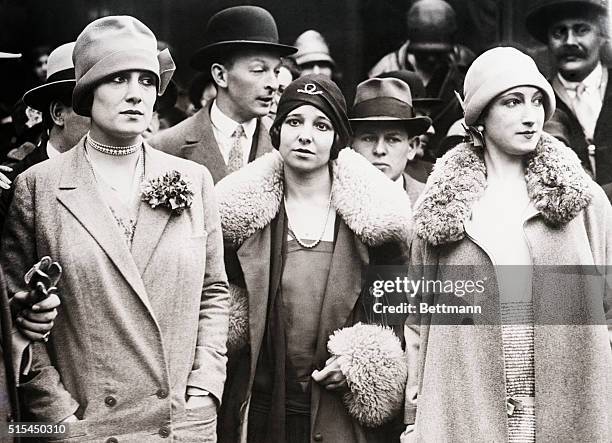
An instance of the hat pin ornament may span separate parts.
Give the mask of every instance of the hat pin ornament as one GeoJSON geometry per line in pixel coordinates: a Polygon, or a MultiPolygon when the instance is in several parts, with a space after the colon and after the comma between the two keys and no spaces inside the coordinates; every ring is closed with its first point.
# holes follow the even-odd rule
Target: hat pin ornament
{"type": "Polygon", "coordinates": [[[316,95],[323,94],[323,91],[319,90],[317,90],[317,86],[312,83],[308,83],[304,85],[304,89],[297,89],[297,92],[303,93],[311,95],[316,95]]]}

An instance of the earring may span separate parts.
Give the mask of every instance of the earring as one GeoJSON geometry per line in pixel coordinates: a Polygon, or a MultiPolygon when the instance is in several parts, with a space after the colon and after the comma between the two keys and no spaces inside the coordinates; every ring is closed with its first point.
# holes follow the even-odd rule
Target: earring
{"type": "Polygon", "coordinates": [[[482,133],[482,131],[483,133],[485,129],[483,125],[478,125],[476,128],[478,131],[482,133]]]}

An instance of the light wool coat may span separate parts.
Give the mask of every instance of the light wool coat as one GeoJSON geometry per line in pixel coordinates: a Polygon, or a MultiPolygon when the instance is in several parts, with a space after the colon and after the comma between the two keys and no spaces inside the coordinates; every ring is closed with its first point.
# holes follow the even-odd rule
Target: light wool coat
{"type": "MultiPolygon", "coordinates": [[[[575,154],[555,139],[545,134],[537,146],[536,154],[526,162],[526,182],[533,208],[524,220],[523,231],[535,266],[533,284],[535,367],[535,411],[536,441],[612,441],[612,353],[608,329],[612,324],[612,300],[609,289],[611,281],[608,268],[612,263],[612,208],[602,190],[584,173],[575,154]],[[565,274],[571,265],[598,265],[609,286],[592,290],[588,304],[585,289],[593,280],[583,273],[565,274]],[[550,279],[541,265],[562,266],[558,279],[550,279]],[[583,320],[596,315],[599,321],[589,323],[583,320]],[[551,319],[552,314],[564,316],[551,319]]],[[[499,295],[495,288],[481,298],[482,316],[455,320],[461,325],[435,325],[440,318],[426,316],[406,329],[407,354],[410,365],[405,410],[407,423],[415,423],[415,430],[406,441],[508,441],[504,361],[500,323],[499,295]]],[[[455,270],[447,265],[474,265],[473,280],[496,276],[492,260],[483,248],[466,231],[464,223],[470,216],[473,203],[482,195],[486,185],[486,169],[481,153],[471,145],[459,145],[439,160],[415,209],[415,227],[417,236],[413,242],[411,266],[414,272],[420,267],[427,280],[447,280],[455,270]]]]}
{"type": "Polygon", "coordinates": [[[112,435],[120,440],[143,441],[165,433],[163,429],[188,420],[185,408],[187,386],[206,390],[221,400],[225,380],[226,348],[228,321],[228,292],[223,260],[222,239],[212,180],[206,169],[197,164],[162,153],[145,145],[146,179],[156,178],[174,169],[190,182],[194,193],[192,206],[180,214],[172,214],[164,207],[152,208],[145,202],[141,203],[131,252],[101,195],[81,142],[68,152],[31,168],[17,178],[14,199],[4,233],[1,254],[12,293],[23,288],[23,275],[32,264],[46,254],[60,262],[64,272],[58,289],[62,300],[49,343],[33,345],[33,378],[20,386],[25,409],[38,421],[55,423],[74,413],[83,420],[71,427],[71,438],[99,440],[112,435]]]}

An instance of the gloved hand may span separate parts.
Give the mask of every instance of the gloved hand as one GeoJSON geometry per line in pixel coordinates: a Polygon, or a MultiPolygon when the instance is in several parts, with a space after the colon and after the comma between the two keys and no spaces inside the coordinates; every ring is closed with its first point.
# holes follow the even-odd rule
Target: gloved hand
{"type": "Polygon", "coordinates": [[[48,337],[53,326],[53,322],[57,314],[57,307],[61,304],[57,291],[57,287],[62,271],[61,267],[57,262],[53,262],[50,257],[45,256],[26,273],[24,279],[30,291],[17,292],[11,300],[11,308],[16,326],[25,337],[33,341],[47,341],[48,337]]]}

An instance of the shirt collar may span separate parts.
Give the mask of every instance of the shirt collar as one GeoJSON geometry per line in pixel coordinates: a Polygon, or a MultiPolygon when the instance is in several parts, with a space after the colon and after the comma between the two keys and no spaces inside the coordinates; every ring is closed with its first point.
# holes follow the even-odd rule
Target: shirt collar
{"type": "Polygon", "coordinates": [[[48,158],[53,158],[59,155],[60,153],[52,144],[50,140],[47,140],[46,147],[46,151],[48,158]]]}
{"type": "Polygon", "coordinates": [[[395,185],[403,190],[405,189],[404,184],[404,178],[402,173],[394,182],[395,185]]]}
{"type": "Polygon", "coordinates": [[[603,70],[601,62],[598,63],[591,73],[581,82],[571,82],[562,77],[560,73],[557,74],[559,80],[565,89],[576,90],[576,87],[581,83],[587,88],[599,89],[602,79],[603,74],[603,70]]]}
{"type": "MultiPolygon", "coordinates": [[[[210,114],[210,118],[212,123],[218,131],[228,138],[232,136],[236,128],[240,123],[235,121],[222,112],[217,105],[215,100],[214,100],[211,107],[210,114]]],[[[242,124],[245,134],[248,139],[252,138],[257,126],[257,118],[254,118],[242,124]]]]}

